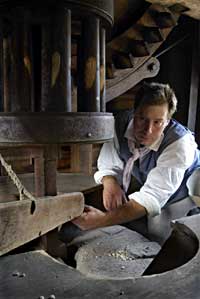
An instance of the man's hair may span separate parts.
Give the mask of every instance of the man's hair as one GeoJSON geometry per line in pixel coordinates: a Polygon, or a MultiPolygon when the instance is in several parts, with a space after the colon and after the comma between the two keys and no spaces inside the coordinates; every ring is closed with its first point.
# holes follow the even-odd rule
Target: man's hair
{"type": "Polygon", "coordinates": [[[175,112],[177,107],[177,99],[175,94],[172,88],[167,84],[163,84],[154,82],[148,83],[144,82],[143,84],[136,94],[134,104],[134,110],[136,111],[138,108],[143,106],[158,105],[168,104],[168,115],[169,119],[175,112]]]}

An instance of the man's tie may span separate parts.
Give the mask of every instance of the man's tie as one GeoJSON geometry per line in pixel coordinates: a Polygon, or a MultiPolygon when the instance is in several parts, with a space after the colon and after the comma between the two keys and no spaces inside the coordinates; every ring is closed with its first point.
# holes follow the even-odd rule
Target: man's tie
{"type": "Polygon", "coordinates": [[[138,148],[135,147],[133,151],[132,149],[133,154],[128,160],[126,163],[123,173],[123,189],[125,193],[127,192],[130,184],[132,171],[134,164],[134,163],[138,158],[142,158],[143,157],[150,152],[150,149],[146,147],[142,147],[138,148]]]}
{"type": "Polygon", "coordinates": [[[134,153],[128,160],[126,163],[123,173],[123,189],[125,193],[127,192],[130,184],[131,179],[131,175],[134,164],[134,162],[138,159],[140,155],[139,150],[138,148],[135,148],[134,153]]]}

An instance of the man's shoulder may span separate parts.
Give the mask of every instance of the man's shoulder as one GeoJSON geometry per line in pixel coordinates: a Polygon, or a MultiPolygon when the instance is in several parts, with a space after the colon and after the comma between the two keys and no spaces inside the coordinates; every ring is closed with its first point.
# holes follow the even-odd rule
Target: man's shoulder
{"type": "Polygon", "coordinates": [[[179,138],[185,135],[186,134],[193,134],[188,128],[176,120],[175,119],[171,119],[169,123],[169,124],[164,131],[165,136],[166,135],[171,134],[175,134],[179,138]]]}
{"type": "Polygon", "coordinates": [[[164,131],[164,137],[160,147],[162,150],[173,143],[183,139],[186,135],[192,136],[193,135],[191,131],[186,127],[177,121],[173,119],[171,119],[169,124],[164,131]]]}

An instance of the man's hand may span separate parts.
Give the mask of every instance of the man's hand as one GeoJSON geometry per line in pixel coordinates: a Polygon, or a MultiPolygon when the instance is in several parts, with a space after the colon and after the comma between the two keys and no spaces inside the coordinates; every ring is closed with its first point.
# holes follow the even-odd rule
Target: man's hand
{"type": "Polygon", "coordinates": [[[78,217],[71,221],[73,222],[73,223],[83,230],[95,229],[100,227],[104,227],[113,225],[120,224],[131,221],[137,219],[146,215],[146,211],[145,208],[133,200],[131,200],[115,209],[111,210],[112,211],[103,212],[91,206],[85,206],[84,212],[78,217]]]}
{"type": "Polygon", "coordinates": [[[111,176],[107,176],[103,178],[103,187],[104,185],[103,194],[103,203],[106,210],[109,211],[115,209],[120,206],[125,202],[125,198],[124,193],[119,184],[115,178],[111,176]]]}
{"type": "Polygon", "coordinates": [[[81,229],[84,230],[96,229],[94,228],[103,227],[104,225],[104,221],[105,213],[91,206],[85,206],[83,213],[78,217],[71,221],[81,229]]]}

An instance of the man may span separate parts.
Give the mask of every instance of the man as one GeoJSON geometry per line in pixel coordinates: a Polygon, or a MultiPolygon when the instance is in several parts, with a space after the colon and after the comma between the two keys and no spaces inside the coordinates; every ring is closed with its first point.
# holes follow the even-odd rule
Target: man
{"type": "Polygon", "coordinates": [[[82,215],[72,222],[84,230],[92,229],[100,227],[126,223],[132,224],[132,228],[142,233],[147,236],[156,235],[161,242],[169,235],[170,229],[169,227],[171,219],[179,218],[186,215],[194,206],[193,202],[188,198],[188,191],[186,185],[187,180],[194,170],[200,167],[200,154],[193,135],[189,130],[179,123],[171,118],[176,110],[177,104],[177,100],[173,91],[168,85],[156,83],[145,83],[138,92],[135,99],[133,111],[127,111],[120,113],[116,118],[115,126],[116,128],[116,138],[112,142],[106,143],[102,147],[98,161],[98,170],[95,174],[96,183],[103,184],[103,203],[106,211],[104,212],[89,206],[86,207],[82,215]],[[132,177],[141,186],[139,190],[135,192],[130,191],[130,182],[132,177]]]}

